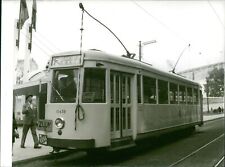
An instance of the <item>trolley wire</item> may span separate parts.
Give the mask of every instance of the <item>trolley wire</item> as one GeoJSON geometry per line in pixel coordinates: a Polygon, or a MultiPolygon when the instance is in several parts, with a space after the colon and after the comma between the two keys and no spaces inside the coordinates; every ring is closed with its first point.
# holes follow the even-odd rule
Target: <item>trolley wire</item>
{"type": "Polygon", "coordinates": [[[39,32],[35,32],[36,35],[36,33],[42,38],[44,38],[44,40],[54,47],[56,49],[59,51],[60,51],[62,50],[57,47],[59,46],[57,46],[47,38],[39,32]]]}
{"type": "MultiPolygon", "coordinates": [[[[50,51],[50,52],[54,53],[56,52],[49,47],[44,44],[44,42],[40,41],[42,40],[38,38],[38,34],[37,36],[35,32],[34,34],[35,38],[32,39],[35,39],[31,41],[34,42],[36,44],[38,43],[33,41],[36,40],[41,44],[44,46],[46,46],[44,47],[50,51]]],[[[26,39],[28,37],[26,34],[26,39]]],[[[28,28],[25,29],[28,30],[28,28]]],[[[57,48],[56,48],[56,49],[60,50],[57,48]]],[[[23,34],[25,35],[24,32],[23,34]]],[[[39,44],[39,46],[40,46],[40,45],[39,44]]],[[[48,55],[49,57],[49,54],[48,55]]]]}
{"type": "Polygon", "coordinates": [[[153,15],[143,7],[135,1],[133,0],[131,0],[134,4],[147,14],[149,16],[159,23],[161,25],[166,29],[172,33],[172,34],[186,43],[187,43],[187,40],[186,40],[176,32],[169,27],[164,23],[156,17],[153,15]]]}
{"type": "MultiPolygon", "coordinates": [[[[49,47],[44,44],[45,43],[41,41],[42,40],[38,38],[38,35],[35,35],[35,40],[39,41],[39,43],[43,45],[44,46],[46,47],[44,48],[46,48],[53,53],[56,52],[51,48],[49,47]]],[[[58,48],[57,50],[59,50],[58,48]]]]}
{"type": "MultiPolygon", "coordinates": [[[[37,45],[37,43],[33,41],[33,42],[40,50],[41,51],[46,55],[49,57],[51,56],[49,56],[50,54],[45,51],[47,50],[44,50],[41,46],[40,47],[38,43],[37,45]]],[[[22,34],[22,35],[27,38],[28,38],[28,34],[27,36],[23,31],[22,34]]]]}
{"type": "Polygon", "coordinates": [[[208,3],[216,17],[217,17],[218,20],[221,24],[224,30],[225,28],[225,26],[218,14],[217,12],[209,0],[208,1],[208,3]]]}

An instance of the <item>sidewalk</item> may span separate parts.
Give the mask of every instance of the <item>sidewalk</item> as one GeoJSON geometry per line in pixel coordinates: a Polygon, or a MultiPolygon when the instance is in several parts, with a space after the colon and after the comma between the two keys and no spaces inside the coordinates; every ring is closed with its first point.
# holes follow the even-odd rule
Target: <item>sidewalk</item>
{"type": "MultiPolygon", "coordinates": [[[[49,155],[49,151],[50,153],[52,150],[52,148],[47,146],[43,146],[43,144],[41,149],[34,149],[33,147],[34,145],[32,136],[30,130],[29,131],[27,135],[27,137],[25,145],[26,149],[20,148],[21,137],[22,135],[22,127],[19,127],[18,129],[20,136],[20,138],[15,141],[14,145],[12,161],[14,162],[19,161],[30,159],[41,156],[49,155]]],[[[209,114],[203,115],[203,120],[206,121],[207,121],[219,118],[224,117],[224,113],[220,114],[209,114]]],[[[38,130],[37,133],[39,133],[38,130]]]]}
{"type": "MultiPolygon", "coordinates": [[[[42,148],[40,149],[34,149],[34,144],[33,139],[31,133],[31,132],[29,129],[26,140],[25,145],[26,148],[20,148],[20,144],[22,135],[22,127],[18,127],[18,130],[20,137],[18,140],[17,138],[14,144],[12,160],[13,162],[23,160],[32,158],[41,156],[48,155],[52,150],[52,148],[50,147],[41,145],[42,148]]],[[[37,131],[37,136],[39,133],[37,129],[37,131]]]]}
{"type": "Polygon", "coordinates": [[[224,117],[224,113],[220,113],[222,114],[203,114],[203,121],[207,121],[219,118],[224,117]]]}

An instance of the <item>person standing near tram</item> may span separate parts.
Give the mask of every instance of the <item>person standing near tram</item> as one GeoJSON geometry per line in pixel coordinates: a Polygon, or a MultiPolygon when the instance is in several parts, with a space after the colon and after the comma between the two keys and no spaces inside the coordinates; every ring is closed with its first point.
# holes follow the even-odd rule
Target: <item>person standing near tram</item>
{"type": "Polygon", "coordinates": [[[21,143],[21,148],[25,148],[25,142],[28,130],[31,129],[31,133],[34,141],[34,148],[37,149],[41,148],[41,146],[39,146],[39,143],[36,131],[37,115],[37,108],[33,106],[35,105],[33,104],[32,103],[32,99],[33,95],[29,95],[26,97],[26,101],[23,107],[22,113],[24,114],[23,125],[23,129],[21,143]]]}

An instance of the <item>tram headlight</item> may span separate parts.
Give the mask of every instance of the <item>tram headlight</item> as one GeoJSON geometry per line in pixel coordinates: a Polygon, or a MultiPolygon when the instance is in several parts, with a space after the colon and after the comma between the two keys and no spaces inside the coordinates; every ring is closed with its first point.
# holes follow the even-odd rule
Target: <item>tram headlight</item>
{"type": "Polygon", "coordinates": [[[55,126],[60,129],[61,129],[65,126],[65,122],[63,118],[57,118],[55,121],[55,126]]]}

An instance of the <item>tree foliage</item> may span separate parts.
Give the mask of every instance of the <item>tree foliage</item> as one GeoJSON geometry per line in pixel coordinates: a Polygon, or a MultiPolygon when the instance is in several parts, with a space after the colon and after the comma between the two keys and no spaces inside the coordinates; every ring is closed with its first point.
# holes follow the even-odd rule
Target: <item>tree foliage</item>
{"type": "Polygon", "coordinates": [[[206,94],[208,94],[208,97],[223,97],[224,95],[224,70],[223,68],[217,69],[219,68],[214,68],[213,70],[208,73],[209,74],[207,78],[206,76],[206,84],[204,86],[206,94]]]}

